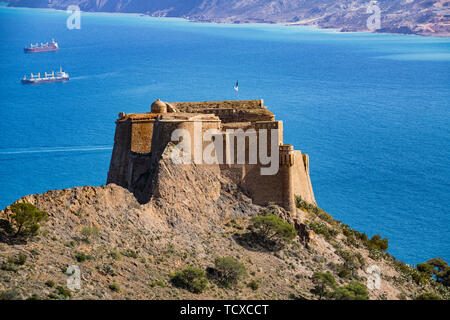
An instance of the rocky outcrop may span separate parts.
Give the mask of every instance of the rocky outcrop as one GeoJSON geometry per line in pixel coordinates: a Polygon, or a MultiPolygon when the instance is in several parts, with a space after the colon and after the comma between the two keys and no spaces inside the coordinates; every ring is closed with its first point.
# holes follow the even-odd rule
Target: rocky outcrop
{"type": "MultiPolygon", "coordinates": [[[[151,0],[147,1],[131,0],[106,0],[102,1],[90,0],[54,0],[50,2],[46,0],[10,0],[9,5],[14,6],[37,7],[48,7],[60,9],[66,9],[68,5],[77,3],[83,11],[130,12],[144,13],[153,16],[183,17],[191,20],[209,22],[244,23],[288,23],[292,25],[316,25],[323,28],[333,28],[345,31],[367,31],[367,21],[370,15],[367,10],[370,1],[348,0],[331,1],[321,0],[285,0],[281,1],[265,0],[196,0],[189,1],[181,0],[151,0]]],[[[396,32],[403,33],[404,31],[426,35],[445,36],[450,35],[450,9],[448,0],[390,0],[377,2],[381,10],[381,27],[380,32],[396,32]]]]}

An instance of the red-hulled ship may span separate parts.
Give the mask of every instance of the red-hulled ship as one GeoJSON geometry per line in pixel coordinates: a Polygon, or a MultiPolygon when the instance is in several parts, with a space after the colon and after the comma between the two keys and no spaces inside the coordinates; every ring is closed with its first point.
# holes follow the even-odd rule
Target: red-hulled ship
{"type": "Polygon", "coordinates": [[[21,80],[22,84],[32,84],[45,83],[63,81],[68,81],[69,79],[69,75],[60,68],[60,71],[55,73],[56,72],[49,73],[45,72],[45,76],[41,78],[40,73],[36,74],[35,76],[32,72],[30,78],[25,77],[21,80]]]}
{"type": "Polygon", "coordinates": [[[40,45],[36,43],[37,44],[30,44],[30,47],[26,48],[24,48],[24,52],[27,53],[33,53],[42,52],[55,51],[59,50],[59,47],[57,42],[52,39],[51,43],[41,43],[40,45]]]}

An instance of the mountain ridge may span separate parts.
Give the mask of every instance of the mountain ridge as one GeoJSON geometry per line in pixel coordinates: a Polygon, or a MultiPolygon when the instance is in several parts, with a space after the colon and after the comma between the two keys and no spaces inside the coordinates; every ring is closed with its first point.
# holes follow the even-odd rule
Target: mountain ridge
{"type": "MultiPolygon", "coordinates": [[[[313,25],[322,28],[331,28],[349,32],[369,31],[366,23],[372,14],[367,11],[370,1],[352,0],[341,0],[328,4],[326,0],[282,0],[278,1],[268,0],[194,0],[187,3],[183,0],[170,0],[166,1],[158,0],[147,1],[137,0],[54,0],[50,1],[46,0],[10,0],[9,6],[42,8],[67,9],[68,5],[77,4],[82,11],[101,12],[111,12],[140,13],[157,17],[180,17],[199,22],[236,23],[281,23],[289,25],[313,25]]],[[[450,33],[450,1],[446,0],[381,0],[375,3],[380,9],[381,27],[375,32],[418,34],[428,36],[443,36],[448,37],[450,33]]]]}
{"type": "Polygon", "coordinates": [[[387,240],[383,239],[384,247],[379,250],[368,246],[371,242],[360,233],[337,221],[317,207],[298,201],[296,211],[292,213],[274,205],[264,206],[255,205],[231,180],[219,174],[218,168],[195,165],[183,167],[172,163],[170,154],[173,147],[168,146],[160,160],[157,178],[158,192],[148,204],[140,204],[130,191],[114,184],[97,187],[84,186],[26,196],[15,202],[30,204],[48,213],[48,220],[42,223],[38,234],[30,238],[17,238],[7,230],[13,218],[11,205],[0,212],[0,299],[66,299],[83,300],[138,299],[142,300],[163,299],[321,299],[316,280],[325,274],[334,279],[335,295],[327,294],[330,299],[351,299],[345,287],[355,283],[366,292],[360,299],[421,299],[428,296],[449,300],[450,290],[425,274],[400,262],[385,252],[387,240]],[[207,273],[220,257],[231,258],[238,262],[248,274],[231,287],[223,287],[211,277],[201,292],[192,292],[176,285],[172,280],[177,273],[190,267],[207,273]],[[275,215],[294,227],[298,236],[281,248],[267,248],[254,240],[252,218],[267,214],[275,215]],[[67,283],[69,266],[80,268],[80,289],[71,289],[67,283]],[[379,270],[381,287],[370,290],[369,280],[374,277],[373,270],[379,270]]]}

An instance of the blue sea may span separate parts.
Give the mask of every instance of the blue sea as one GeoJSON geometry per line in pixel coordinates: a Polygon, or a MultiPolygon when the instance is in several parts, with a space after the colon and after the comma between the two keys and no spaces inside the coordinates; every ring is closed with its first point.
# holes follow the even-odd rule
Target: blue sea
{"type": "Polygon", "coordinates": [[[450,261],[450,39],[402,35],[359,33],[343,33],[306,27],[291,27],[276,25],[231,25],[194,23],[179,19],[151,18],[138,15],[82,13],[80,30],[69,30],[66,26],[67,13],[63,11],[9,8],[2,6],[0,10],[0,133],[0,207],[3,208],[24,195],[76,186],[105,184],[113,142],[116,118],[119,112],[148,112],[152,102],[159,98],[166,101],[190,101],[240,99],[264,99],[266,105],[284,122],[285,142],[310,155],[311,176],[318,204],[336,218],[369,235],[378,233],[389,239],[389,252],[407,263],[414,264],[439,256],[450,261]],[[57,70],[60,66],[72,76],[70,82],[25,86],[19,82],[25,74],[57,70]],[[55,53],[23,54],[23,46],[52,39],[58,40],[61,50],[55,53]],[[237,79],[241,83],[238,95],[232,88],[237,79]]]}

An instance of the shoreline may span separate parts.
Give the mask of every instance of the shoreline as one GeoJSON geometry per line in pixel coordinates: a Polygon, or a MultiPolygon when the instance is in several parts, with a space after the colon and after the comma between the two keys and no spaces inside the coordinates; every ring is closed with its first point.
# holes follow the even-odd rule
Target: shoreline
{"type": "MultiPolygon", "coordinates": [[[[142,18],[145,17],[159,19],[181,20],[193,23],[218,25],[237,26],[272,26],[299,27],[304,27],[314,29],[318,31],[340,34],[360,33],[367,34],[407,35],[413,35],[417,36],[443,39],[450,38],[450,33],[417,33],[413,32],[409,33],[381,31],[381,32],[366,30],[354,30],[346,31],[346,27],[337,27],[335,28],[321,27],[315,24],[303,24],[284,22],[244,22],[236,21],[234,22],[220,21],[221,19],[214,21],[211,19],[204,20],[193,17],[185,16],[177,17],[157,16],[153,16],[145,13],[121,12],[91,11],[81,11],[82,14],[91,14],[114,15],[134,16],[142,18]]],[[[10,9],[25,9],[63,12],[67,13],[65,9],[29,7],[11,6],[7,4],[2,4],[0,1],[0,8],[2,7],[10,9]]]]}

